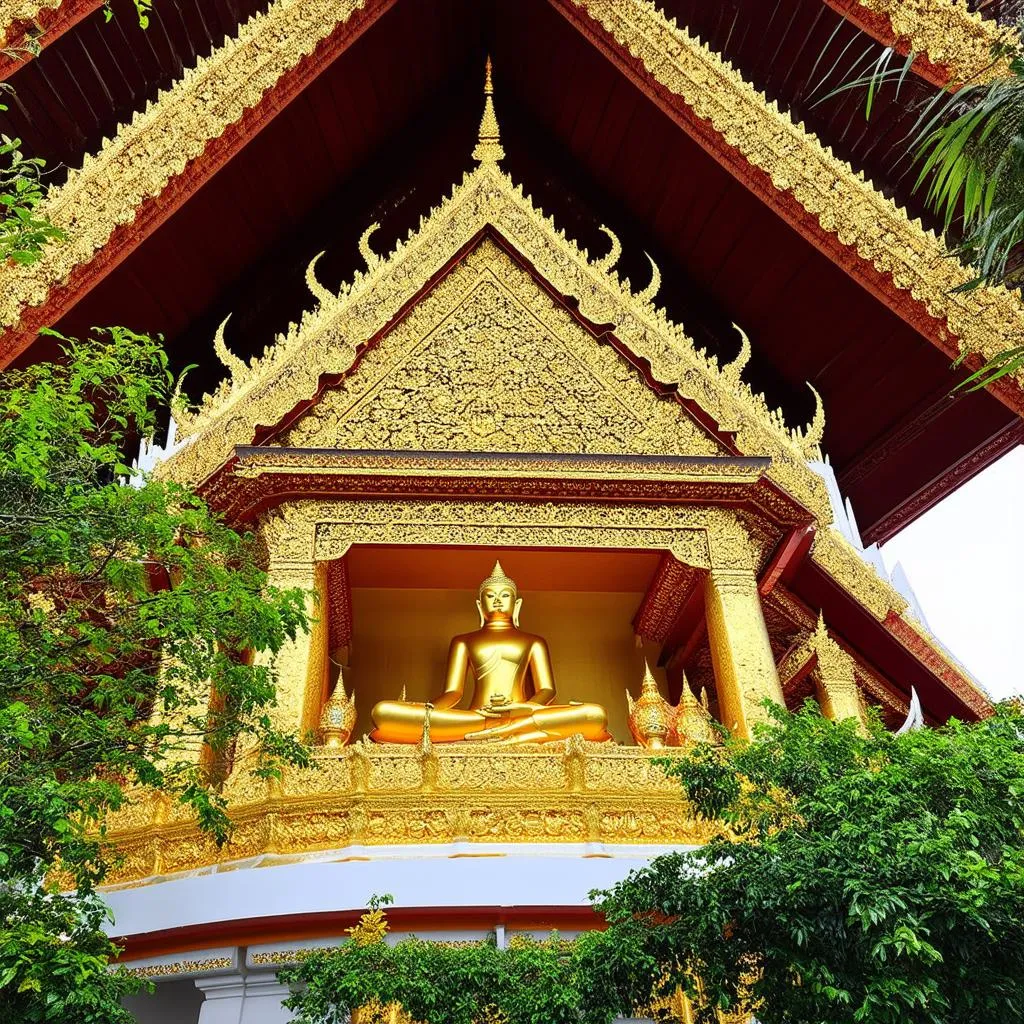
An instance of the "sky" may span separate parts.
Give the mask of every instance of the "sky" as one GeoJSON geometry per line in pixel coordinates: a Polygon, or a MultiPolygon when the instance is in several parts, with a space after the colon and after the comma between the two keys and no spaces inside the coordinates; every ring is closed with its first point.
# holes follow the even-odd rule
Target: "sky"
{"type": "Polygon", "coordinates": [[[901,562],[932,632],[996,700],[1024,692],[1024,445],[1011,451],[904,529],[881,549],[889,572],[901,562]]]}

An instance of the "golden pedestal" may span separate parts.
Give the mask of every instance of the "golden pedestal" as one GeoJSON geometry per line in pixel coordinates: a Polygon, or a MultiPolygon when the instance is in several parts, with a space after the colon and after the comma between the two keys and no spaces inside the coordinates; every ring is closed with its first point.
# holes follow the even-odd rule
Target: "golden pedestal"
{"type": "MultiPolygon", "coordinates": [[[[329,851],[339,859],[363,855],[357,848],[392,845],[466,843],[468,855],[476,844],[563,843],[686,845],[706,842],[715,826],[696,820],[675,780],[668,778],[651,753],[638,748],[569,740],[564,743],[512,749],[484,748],[473,743],[435,745],[424,751],[412,746],[360,742],[345,748],[315,748],[312,769],[286,769],[280,781],[256,779],[241,764],[224,789],[236,828],[230,842],[220,849],[197,829],[185,808],[169,807],[161,798],[144,792],[109,821],[109,836],[124,857],[109,879],[112,884],[133,883],[206,867],[242,867],[258,856],[264,865],[322,858],[329,851]]],[[[480,845],[480,854],[494,853],[493,847],[480,845]]],[[[678,751],[659,751],[660,756],[678,756],[678,751]]]]}

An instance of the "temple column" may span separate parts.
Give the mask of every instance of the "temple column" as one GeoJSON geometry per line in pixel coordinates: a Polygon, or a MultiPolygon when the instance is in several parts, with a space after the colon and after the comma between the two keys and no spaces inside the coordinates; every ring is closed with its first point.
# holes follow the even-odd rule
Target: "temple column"
{"type": "Polygon", "coordinates": [[[828,635],[822,619],[809,644],[817,656],[815,675],[818,702],[824,715],[836,721],[852,717],[863,723],[863,718],[852,656],[828,635]]]}
{"type": "Polygon", "coordinates": [[[712,568],[705,582],[705,602],[707,629],[722,722],[733,734],[750,739],[755,723],[769,719],[762,702],[767,698],[783,706],[784,701],[760,601],[756,577],[752,567],[712,568]]]}
{"type": "MultiPolygon", "coordinates": [[[[200,764],[203,759],[205,748],[203,737],[194,724],[204,719],[208,710],[211,696],[209,683],[197,685],[190,690],[183,683],[179,682],[181,704],[168,708],[161,698],[157,698],[150,719],[150,726],[166,725],[173,731],[180,733],[181,738],[177,741],[174,749],[168,756],[168,760],[175,763],[200,764]]],[[[173,666],[169,659],[163,657],[161,673],[168,672],[173,666]]]]}
{"type": "Polygon", "coordinates": [[[198,1024],[285,1024],[292,1019],[292,1013],[280,1004],[290,994],[290,990],[278,981],[275,973],[262,974],[231,975],[196,979],[195,984],[204,993],[204,1001],[200,1009],[198,1024]]]}
{"type": "Polygon", "coordinates": [[[258,656],[258,662],[273,665],[277,682],[277,705],[269,711],[274,728],[303,735],[317,727],[320,711],[326,699],[329,676],[328,661],[327,567],[313,558],[314,524],[294,521],[279,513],[268,518],[261,528],[268,555],[267,580],[269,585],[282,589],[299,588],[306,592],[306,612],[309,619],[309,629],[286,642],[276,655],[265,653],[258,656]]]}

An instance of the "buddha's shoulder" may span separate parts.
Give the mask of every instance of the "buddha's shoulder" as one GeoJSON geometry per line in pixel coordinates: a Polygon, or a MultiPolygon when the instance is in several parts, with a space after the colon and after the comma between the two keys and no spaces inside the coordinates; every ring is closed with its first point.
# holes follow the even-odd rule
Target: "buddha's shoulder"
{"type": "Polygon", "coordinates": [[[527,631],[519,631],[519,635],[523,638],[523,640],[532,644],[538,644],[546,647],[546,640],[542,636],[526,632],[527,631]]]}

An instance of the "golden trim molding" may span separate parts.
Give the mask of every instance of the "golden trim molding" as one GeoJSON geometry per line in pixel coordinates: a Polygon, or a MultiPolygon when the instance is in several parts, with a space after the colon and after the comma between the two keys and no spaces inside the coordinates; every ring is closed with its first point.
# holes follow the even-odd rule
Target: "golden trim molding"
{"type": "Polygon", "coordinates": [[[164,963],[133,967],[128,964],[123,965],[127,973],[140,977],[158,979],[182,975],[190,977],[197,974],[229,970],[235,965],[231,956],[219,956],[201,960],[185,959],[164,963]]]}
{"type": "MultiPolygon", "coordinates": [[[[1001,286],[980,288],[952,295],[952,290],[974,276],[951,257],[942,239],[877,191],[867,179],[820,142],[816,136],[748,82],[726,61],[669,19],[648,0],[571,0],[642,64],[658,83],[677,96],[700,118],[707,121],[731,148],[768,175],[776,189],[790,195],[827,230],[925,306],[931,316],[946,322],[960,349],[989,359],[1019,344],[1024,335],[1024,305],[1018,295],[1001,286]]],[[[1015,374],[1016,383],[1024,385],[1023,369],[1015,374]]]]}
{"type": "MultiPolygon", "coordinates": [[[[111,886],[156,882],[178,872],[274,854],[266,863],[354,845],[437,844],[456,842],[584,842],[701,845],[721,826],[694,817],[679,787],[641,748],[582,742],[578,737],[563,744],[510,750],[465,743],[418,747],[360,742],[344,748],[318,748],[312,752],[316,770],[285,768],[281,780],[260,780],[241,766],[229,778],[225,791],[235,829],[231,842],[220,848],[198,829],[187,808],[171,806],[158,794],[139,792],[130,804],[108,818],[108,838],[123,856],[107,881],[111,886]]],[[[678,752],[662,750],[661,757],[678,756],[678,752]]]]}
{"type": "Polygon", "coordinates": [[[963,0],[856,0],[852,3],[838,4],[829,0],[830,5],[840,9],[855,6],[866,12],[887,18],[897,39],[907,41],[912,52],[926,56],[932,64],[941,65],[949,71],[952,84],[968,82],[983,83],[1007,71],[1005,61],[994,61],[991,55],[992,47],[1012,33],[993,20],[970,10],[963,0]]]}
{"type": "MultiPolygon", "coordinates": [[[[76,267],[86,263],[104,246],[118,226],[129,224],[144,201],[160,194],[171,179],[261,99],[279,79],[364,6],[368,0],[275,0],[265,13],[255,15],[239,28],[238,34],[200,60],[118,130],[112,139],[105,139],[97,154],[86,156],[80,169],[70,171],[66,184],[52,190],[37,211],[66,232],[67,240],[46,246],[42,259],[31,266],[4,266],[0,272],[0,325],[10,327],[18,322],[25,308],[45,302],[51,288],[66,280],[76,267]]],[[[39,6],[27,0],[16,9],[39,6]]]]}
{"type": "Polygon", "coordinates": [[[891,611],[902,617],[909,607],[908,603],[890,583],[882,578],[871,565],[865,562],[861,555],[837,529],[829,528],[816,532],[810,558],[831,576],[878,620],[883,621],[891,611]]]}
{"type": "MultiPolygon", "coordinates": [[[[703,411],[723,433],[734,434],[737,449],[772,459],[766,474],[824,522],[832,519],[827,494],[820,478],[807,467],[806,458],[817,457],[825,423],[821,404],[808,427],[790,429],[779,410],[774,410],[740,378],[750,349],[722,368],[654,303],[650,287],[635,293],[603,259],[592,259],[574,244],[495,163],[484,163],[471,172],[389,256],[373,256],[373,264],[334,294],[318,283],[311,265],[306,281],[319,303],[248,365],[231,354],[220,331],[213,346],[230,373],[194,416],[179,417],[180,433],[188,444],[161,466],[159,472],[192,484],[202,483],[231,458],[237,446],[250,445],[258,427],[274,427],[299,404],[317,396],[324,375],[346,375],[339,387],[359,396],[361,357],[376,363],[365,375],[373,381],[391,373],[408,376],[403,355],[435,330],[481,286],[495,289],[529,312],[546,331],[580,355],[612,351],[542,290],[522,262],[542,276],[556,294],[577,299],[580,312],[590,323],[609,326],[626,350],[649,365],[651,376],[703,411]],[[462,260],[435,282],[453,254],[463,252],[462,260]],[[359,355],[368,341],[384,336],[368,356],[359,355]]],[[[679,443],[684,422],[671,413],[670,401],[652,396],[650,431],[666,453],[679,443]]],[[[615,355],[618,389],[631,388],[636,372],[615,355]]],[[[293,424],[284,443],[291,445],[313,443],[293,424]]],[[[346,448],[343,422],[330,443],[346,448]]],[[[646,384],[637,380],[636,388],[648,395],[646,384]]]]}
{"type": "Polygon", "coordinates": [[[7,46],[12,38],[11,29],[26,22],[30,22],[37,18],[42,12],[54,10],[60,7],[65,0],[0,0],[0,46],[7,46]]]}

